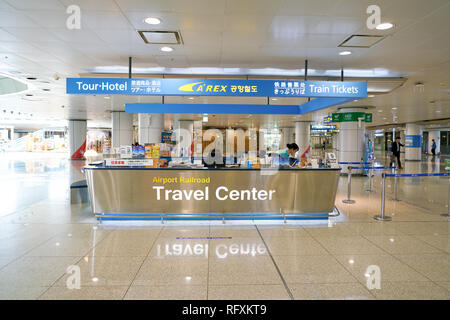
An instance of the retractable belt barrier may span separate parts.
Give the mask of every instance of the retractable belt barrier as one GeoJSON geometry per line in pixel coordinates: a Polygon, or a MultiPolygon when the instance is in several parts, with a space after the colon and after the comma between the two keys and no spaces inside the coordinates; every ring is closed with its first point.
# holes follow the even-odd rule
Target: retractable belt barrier
{"type": "MultiPolygon", "coordinates": [[[[397,196],[397,178],[404,177],[440,177],[438,176],[446,177],[450,177],[450,173],[429,173],[407,174],[399,174],[395,173],[391,174],[382,173],[382,184],[381,207],[381,215],[375,215],[374,218],[375,220],[384,221],[391,221],[392,218],[384,215],[385,207],[385,183],[386,177],[395,177],[394,184],[394,196],[393,201],[400,201],[397,196]]],[[[448,206],[448,212],[440,215],[448,218],[450,215],[450,178],[449,180],[448,206]]]]}
{"type": "Polygon", "coordinates": [[[417,177],[434,176],[450,176],[450,173],[421,173],[419,174],[386,174],[386,177],[417,177]]]}
{"type": "Polygon", "coordinates": [[[338,164],[372,164],[369,162],[338,162],[338,164]]]}
{"type": "MultiPolygon", "coordinates": [[[[347,199],[342,200],[343,203],[352,204],[356,201],[351,199],[351,185],[352,169],[362,169],[371,170],[390,169],[395,169],[395,167],[394,166],[384,167],[379,166],[373,167],[355,167],[349,166],[348,169],[348,182],[347,199]]],[[[372,185],[372,176],[369,172],[369,189],[365,191],[372,191],[371,187],[372,185]]]]}

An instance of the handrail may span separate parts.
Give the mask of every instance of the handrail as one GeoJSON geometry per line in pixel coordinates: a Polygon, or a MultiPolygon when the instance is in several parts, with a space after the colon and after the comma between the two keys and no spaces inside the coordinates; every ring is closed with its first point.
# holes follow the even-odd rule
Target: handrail
{"type": "Polygon", "coordinates": [[[119,213],[115,214],[95,214],[95,216],[101,223],[102,219],[115,217],[118,218],[161,218],[161,223],[164,223],[164,217],[205,217],[211,217],[222,218],[224,224],[224,222],[226,217],[232,217],[255,218],[274,217],[278,217],[283,218],[286,224],[286,218],[292,217],[319,218],[325,218],[336,217],[340,215],[339,209],[335,205],[332,212],[337,212],[337,214],[319,214],[315,215],[311,214],[301,214],[297,213],[293,214],[286,213],[280,214],[239,214],[223,214],[218,213],[192,214],[178,214],[150,213],[146,214],[142,213],[134,214],[119,213]]]}

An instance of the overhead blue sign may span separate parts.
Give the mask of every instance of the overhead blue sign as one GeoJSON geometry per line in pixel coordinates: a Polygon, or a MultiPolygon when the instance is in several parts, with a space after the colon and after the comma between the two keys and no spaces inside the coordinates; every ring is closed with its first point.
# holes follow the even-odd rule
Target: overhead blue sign
{"type": "Polygon", "coordinates": [[[174,104],[148,103],[129,103],[125,104],[125,113],[155,113],[178,114],[200,114],[204,113],[213,114],[272,114],[295,115],[305,114],[325,108],[351,101],[354,99],[346,98],[317,98],[300,105],[278,105],[266,104],[262,105],[248,104],[244,105],[240,104],[174,104]]]}
{"type": "Polygon", "coordinates": [[[119,94],[126,95],[187,96],[218,96],[283,97],[351,98],[356,99],[367,97],[367,82],[329,81],[265,80],[208,79],[159,79],[99,78],[66,78],[66,94],[85,94],[112,95],[119,94]]]}

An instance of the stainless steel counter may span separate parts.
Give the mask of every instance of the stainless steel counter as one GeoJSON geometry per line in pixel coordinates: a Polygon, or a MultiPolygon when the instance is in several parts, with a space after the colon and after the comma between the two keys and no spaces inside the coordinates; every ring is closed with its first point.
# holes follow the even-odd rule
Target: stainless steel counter
{"type": "Polygon", "coordinates": [[[188,215],[193,214],[216,213],[225,215],[236,213],[273,213],[277,214],[302,213],[329,213],[333,211],[338,184],[340,169],[292,169],[270,170],[246,169],[204,169],[146,168],[121,168],[85,167],[85,171],[93,214],[108,214],[119,213],[123,214],[146,213],[170,214],[175,213],[188,215]]]}

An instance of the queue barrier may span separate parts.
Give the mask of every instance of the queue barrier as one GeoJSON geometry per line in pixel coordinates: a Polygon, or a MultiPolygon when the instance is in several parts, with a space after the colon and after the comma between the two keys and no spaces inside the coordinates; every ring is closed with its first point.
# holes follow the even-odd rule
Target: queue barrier
{"type": "MultiPolygon", "coordinates": [[[[450,176],[450,173],[429,173],[407,174],[400,174],[396,173],[390,174],[382,173],[382,183],[381,206],[381,215],[375,215],[373,219],[380,221],[391,221],[392,218],[384,215],[385,211],[385,183],[386,177],[392,177],[396,178],[403,177],[418,177],[441,176],[450,176]]],[[[440,215],[448,218],[450,215],[450,178],[449,183],[448,206],[448,212],[440,215]]],[[[397,197],[397,183],[394,183],[394,197],[393,201],[399,201],[397,197]]]]}
{"type": "MultiPolygon", "coordinates": [[[[370,170],[391,169],[395,169],[395,167],[390,167],[392,166],[386,167],[379,166],[373,167],[355,167],[349,166],[348,169],[347,194],[347,199],[342,200],[343,203],[352,204],[356,201],[351,199],[351,187],[352,169],[363,169],[370,170]]],[[[365,191],[372,191],[371,187],[372,183],[372,176],[369,172],[369,187],[370,189],[365,191]]]]}
{"type": "Polygon", "coordinates": [[[369,162],[338,162],[338,164],[372,164],[369,162]]]}

